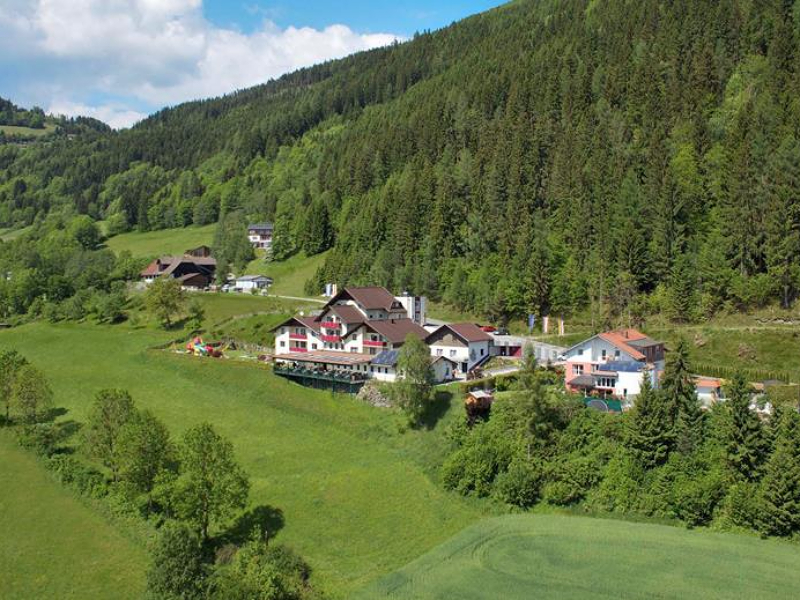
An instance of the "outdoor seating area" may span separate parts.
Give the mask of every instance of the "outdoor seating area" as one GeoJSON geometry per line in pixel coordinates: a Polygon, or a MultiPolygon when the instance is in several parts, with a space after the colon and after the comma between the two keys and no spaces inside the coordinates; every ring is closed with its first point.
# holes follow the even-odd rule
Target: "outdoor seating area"
{"type": "Polygon", "coordinates": [[[349,393],[356,393],[369,378],[366,373],[348,372],[317,367],[303,366],[299,363],[284,363],[282,364],[275,364],[273,370],[274,374],[287,378],[306,386],[321,389],[332,389],[336,392],[349,393]]]}

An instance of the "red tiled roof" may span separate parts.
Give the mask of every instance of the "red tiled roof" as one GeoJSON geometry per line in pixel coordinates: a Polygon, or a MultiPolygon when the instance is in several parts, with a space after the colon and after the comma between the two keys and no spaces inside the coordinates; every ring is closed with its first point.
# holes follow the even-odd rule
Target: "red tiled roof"
{"type": "Polygon", "coordinates": [[[479,327],[473,323],[457,323],[455,324],[447,324],[442,326],[431,334],[432,335],[444,328],[448,329],[467,343],[488,341],[492,341],[493,338],[479,327]]]}
{"type": "Polygon", "coordinates": [[[649,337],[635,329],[625,329],[598,334],[600,338],[610,343],[616,347],[630,355],[634,360],[641,361],[646,359],[645,355],[628,343],[630,342],[649,339],[649,337]]]}
{"type": "Polygon", "coordinates": [[[369,328],[386,338],[390,343],[395,344],[403,343],[409,334],[413,334],[423,340],[427,337],[428,333],[425,329],[410,319],[406,318],[404,319],[378,320],[371,320],[364,322],[364,326],[369,328]]]}
{"type": "Polygon", "coordinates": [[[140,276],[145,277],[149,276],[158,275],[160,271],[159,270],[159,260],[154,260],[143,270],[141,271],[140,276]]]}

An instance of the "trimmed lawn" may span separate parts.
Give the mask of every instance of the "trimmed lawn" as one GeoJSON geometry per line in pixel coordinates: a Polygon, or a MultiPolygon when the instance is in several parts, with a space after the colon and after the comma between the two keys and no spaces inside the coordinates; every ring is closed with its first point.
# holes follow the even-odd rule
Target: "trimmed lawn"
{"type": "MultiPolygon", "coordinates": [[[[274,285],[270,289],[271,294],[302,297],[307,297],[304,287],[306,282],[314,276],[317,270],[324,262],[327,252],[307,258],[303,253],[301,253],[281,262],[266,262],[260,257],[250,263],[244,271],[249,275],[265,275],[271,277],[274,281],[274,285]]],[[[322,294],[323,290],[319,290],[318,297],[322,294]]]]}
{"type": "Polygon", "coordinates": [[[0,596],[6,600],[111,598],[120,599],[138,599],[144,592],[144,571],[148,560],[144,549],[126,539],[102,517],[79,501],[72,493],[53,480],[31,454],[19,448],[9,432],[0,432],[0,585],[0,596]]]}
{"type": "Polygon", "coordinates": [[[210,360],[146,350],[147,346],[170,339],[170,334],[152,330],[68,324],[55,326],[39,323],[0,332],[0,347],[14,347],[45,372],[56,392],[55,405],[68,409],[63,418],[84,421],[93,395],[104,386],[129,389],[139,407],[147,407],[166,423],[177,437],[187,428],[206,420],[234,443],[237,457],[252,479],[251,506],[270,506],[282,512],[284,523],[276,538],[297,549],[313,565],[315,582],[334,598],[344,598],[359,587],[402,566],[481,517],[477,504],[442,490],[428,475],[441,455],[442,429],[460,408],[458,401],[433,431],[400,433],[398,416],[363,404],[350,397],[306,389],[274,376],[266,367],[223,360],[210,360]]]}
{"type": "Polygon", "coordinates": [[[216,227],[215,223],[201,227],[192,227],[146,232],[131,232],[115,236],[107,240],[106,245],[117,254],[124,250],[128,250],[136,257],[153,257],[171,255],[181,255],[187,250],[203,245],[211,245],[216,227]]]}
{"type": "Polygon", "coordinates": [[[746,536],[695,531],[666,526],[556,515],[515,515],[486,520],[461,532],[449,541],[393,574],[366,588],[359,598],[372,600],[382,598],[396,600],[461,600],[593,599],[637,598],[686,599],[777,599],[795,597],[800,586],[800,572],[795,568],[800,558],[800,548],[789,543],[746,536]]]}

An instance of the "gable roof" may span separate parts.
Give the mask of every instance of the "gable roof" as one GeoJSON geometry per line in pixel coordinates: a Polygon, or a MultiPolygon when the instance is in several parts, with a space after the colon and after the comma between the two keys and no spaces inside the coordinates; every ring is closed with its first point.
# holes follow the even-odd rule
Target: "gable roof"
{"type": "Polygon", "coordinates": [[[617,348],[627,353],[635,360],[640,361],[645,359],[645,355],[632,344],[638,342],[640,343],[646,340],[653,341],[642,333],[634,329],[622,329],[598,334],[600,338],[610,343],[617,348]]]}
{"type": "Polygon", "coordinates": [[[364,322],[366,318],[356,307],[349,305],[335,305],[330,307],[331,311],[341,318],[342,321],[346,324],[356,324],[364,322]]]}
{"type": "Polygon", "coordinates": [[[247,275],[243,276],[236,277],[236,281],[268,281],[271,283],[273,282],[272,278],[262,275],[247,275]]]}
{"type": "Polygon", "coordinates": [[[168,256],[161,257],[151,262],[139,275],[143,277],[154,275],[169,275],[182,265],[186,264],[196,267],[198,272],[206,272],[216,268],[217,262],[213,257],[198,257],[186,255],[182,257],[168,256]]]}
{"type": "Polygon", "coordinates": [[[473,323],[457,323],[453,324],[445,324],[435,330],[426,337],[430,338],[444,329],[448,330],[465,342],[468,343],[488,341],[492,341],[493,338],[479,327],[473,323]]]}
{"type": "Polygon", "coordinates": [[[362,324],[386,338],[390,343],[395,344],[403,343],[408,335],[413,334],[423,341],[428,335],[428,331],[410,319],[405,318],[403,319],[379,320],[372,320],[366,321],[362,324]]]}
{"type": "Polygon", "coordinates": [[[650,347],[662,344],[635,329],[622,329],[597,334],[579,343],[572,346],[566,350],[565,354],[586,343],[597,338],[604,340],[616,348],[626,353],[635,361],[643,361],[647,358],[640,350],[650,347]]]}
{"type": "Polygon", "coordinates": [[[331,299],[326,306],[330,307],[342,300],[351,299],[360,305],[366,310],[382,309],[387,311],[391,310],[396,301],[394,297],[386,288],[374,286],[372,287],[349,287],[342,290],[331,299]]]}
{"type": "Polygon", "coordinates": [[[293,316],[277,325],[271,330],[272,332],[276,331],[282,327],[293,324],[308,328],[317,333],[321,332],[320,331],[319,323],[312,317],[298,316],[293,316]]]}
{"type": "Polygon", "coordinates": [[[256,223],[248,225],[248,230],[273,230],[274,228],[273,223],[256,223]]]}

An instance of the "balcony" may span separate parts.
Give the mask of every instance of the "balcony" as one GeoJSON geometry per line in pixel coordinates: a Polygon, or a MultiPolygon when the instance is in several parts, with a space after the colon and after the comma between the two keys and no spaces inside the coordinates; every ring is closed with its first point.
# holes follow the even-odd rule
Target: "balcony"
{"type": "Polygon", "coordinates": [[[309,337],[305,334],[290,333],[289,336],[290,340],[306,341],[309,337]]]}
{"type": "Polygon", "coordinates": [[[366,347],[372,347],[381,348],[385,347],[386,343],[382,341],[364,340],[362,344],[366,347]]]}
{"type": "Polygon", "coordinates": [[[307,353],[308,349],[304,347],[290,347],[289,349],[291,353],[307,353]]]}
{"type": "Polygon", "coordinates": [[[341,328],[341,323],[333,322],[331,321],[321,322],[321,327],[326,329],[335,330],[340,330],[341,328]]]}
{"type": "Polygon", "coordinates": [[[339,335],[322,335],[321,337],[322,341],[332,343],[336,343],[341,342],[341,336],[339,335]]]}

